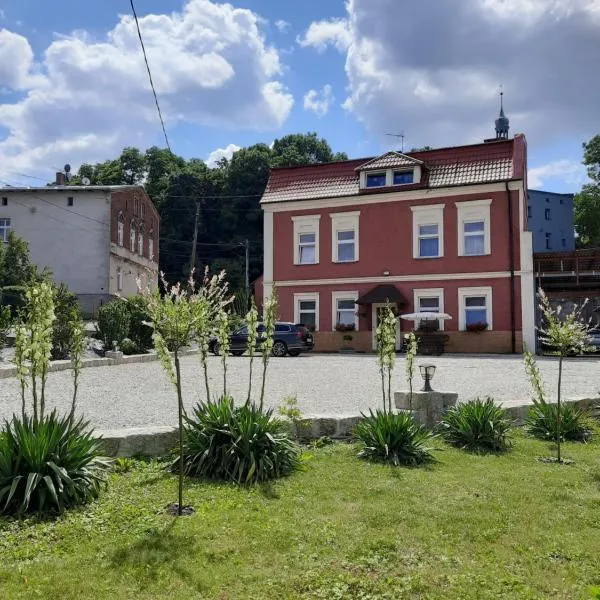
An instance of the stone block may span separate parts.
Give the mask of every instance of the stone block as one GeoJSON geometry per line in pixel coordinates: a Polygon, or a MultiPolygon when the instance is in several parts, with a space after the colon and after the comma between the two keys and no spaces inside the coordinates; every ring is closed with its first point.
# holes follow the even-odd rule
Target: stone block
{"type": "Polygon", "coordinates": [[[105,357],[109,359],[113,359],[119,361],[123,359],[123,352],[116,350],[107,350],[105,353],[105,357]]]}
{"type": "Polygon", "coordinates": [[[178,438],[178,429],[174,427],[164,426],[137,428],[99,432],[96,433],[103,438],[103,443],[108,455],[117,457],[146,456],[165,456],[176,446],[178,438]],[[115,454],[109,454],[109,451],[115,454]]]}
{"type": "Polygon", "coordinates": [[[338,423],[338,420],[334,418],[317,418],[313,420],[313,433],[315,438],[326,437],[333,437],[336,435],[338,423]]]}
{"type": "Polygon", "coordinates": [[[351,417],[343,417],[338,420],[338,428],[336,433],[336,437],[343,438],[347,437],[351,437],[353,431],[355,427],[362,418],[357,416],[353,416],[351,417]]]}
{"type": "Polygon", "coordinates": [[[457,403],[458,394],[453,392],[438,391],[428,392],[417,391],[412,393],[412,403],[409,392],[400,391],[394,393],[395,404],[397,409],[405,411],[412,410],[416,421],[430,428],[435,427],[441,420],[445,412],[457,403]]]}

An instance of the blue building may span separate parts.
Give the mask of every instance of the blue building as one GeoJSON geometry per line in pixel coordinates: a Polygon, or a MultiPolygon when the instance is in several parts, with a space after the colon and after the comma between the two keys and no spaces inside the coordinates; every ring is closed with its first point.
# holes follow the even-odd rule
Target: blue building
{"type": "Polygon", "coordinates": [[[533,234],[533,253],[556,252],[563,252],[575,250],[574,212],[573,205],[573,194],[565,194],[529,189],[528,194],[528,228],[533,234]]]}

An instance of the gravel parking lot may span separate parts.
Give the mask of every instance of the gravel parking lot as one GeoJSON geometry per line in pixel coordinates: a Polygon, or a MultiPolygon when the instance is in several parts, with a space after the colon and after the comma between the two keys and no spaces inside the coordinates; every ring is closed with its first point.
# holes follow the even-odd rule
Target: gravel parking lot
{"type": "MultiPolygon", "coordinates": [[[[371,355],[312,355],[271,360],[267,382],[266,404],[277,407],[286,396],[296,395],[302,412],[307,416],[355,415],[381,404],[380,381],[375,357],[371,355]]],[[[153,425],[176,425],[176,395],[157,361],[144,363],[84,369],[80,386],[79,409],[97,428],[107,429],[153,425]]],[[[461,400],[488,395],[507,405],[523,404],[529,400],[529,389],[521,357],[446,355],[432,358],[419,357],[417,363],[432,362],[438,366],[433,385],[434,389],[458,392],[461,400]]],[[[600,358],[567,359],[563,376],[565,398],[600,397],[600,358]]],[[[64,411],[68,409],[72,392],[71,371],[49,373],[47,388],[47,404],[64,411]]],[[[197,356],[187,356],[182,359],[185,404],[189,408],[200,399],[204,386],[197,356]]],[[[244,399],[247,389],[248,359],[232,357],[228,362],[228,382],[234,397],[244,399]]],[[[0,379],[0,419],[20,410],[20,395],[17,379],[0,379]]],[[[542,357],[538,363],[548,389],[555,386],[557,370],[556,360],[542,357]]],[[[218,393],[222,388],[222,374],[220,360],[210,357],[210,372],[213,392],[218,393]]],[[[404,389],[404,361],[400,356],[394,378],[394,389],[404,389]]],[[[254,391],[260,391],[260,370],[258,360],[255,364],[254,391]]],[[[421,387],[421,379],[417,373],[416,385],[421,387]]]]}

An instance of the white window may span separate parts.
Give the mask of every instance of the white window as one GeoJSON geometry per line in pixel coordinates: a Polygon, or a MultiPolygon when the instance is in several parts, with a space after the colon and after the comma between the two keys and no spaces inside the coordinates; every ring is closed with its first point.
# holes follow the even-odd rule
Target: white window
{"type": "Polygon", "coordinates": [[[353,327],[357,332],[358,328],[358,317],[356,303],[358,296],[358,292],[350,291],[352,292],[334,292],[332,295],[332,321],[334,331],[340,327],[353,327]]]}
{"type": "Polygon", "coordinates": [[[144,238],[142,229],[139,233],[138,236],[138,253],[141,257],[143,254],[143,238],[144,238]]]}
{"type": "Polygon", "coordinates": [[[412,206],[411,210],[413,214],[413,258],[436,258],[443,257],[444,253],[444,239],[443,218],[444,204],[434,205],[412,206]]]}
{"type": "MultiPolygon", "coordinates": [[[[426,289],[413,289],[414,305],[415,312],[433,312],[444,313],[444,288],[428,288],[426,289]]],[[[439,318],[439,329],[443,331],[444,325],[444,320],[439,318]]],[[[416,322],[416,326],[419,327],[420,322],[416,322]]]]}
{"type": "Polygon", "coordinates": [[[135,253],[135,239],[136,241],[135,225],[132,223],[130,226],[130,251],[134,253],[135,253]]]}
{"type": "Polygon", "coordinates": [[[491,199],[481,200],[461,202],[456,202],[457,211],[458,233],[458,252],[459,256],[477,256],[490,254],[491,250],[490,225],[490,211],[491,199]]]}
{"type": "Polygon", "coordinates": [[[345,213],[332,213],[330,216],[332,220],[332,262],[351,262],[358,261],[359,255],[359,219],[360,211],[354,211],[345,213]]]}
{"type": "Polygon", "coordinates": [[[118,245],[122,247],[124,243],[124,224],[121,217],[119,220],[117,226],[117,236],[118,240],[117,241],[118,245]]]}
{"type": "Polygon", "coordinates": [[[307,264],[317,264],[319,261],[319,229],[320,215],[312,215],[308,216],[292,217],[294,228],[294,264],[298,265],[307,264]]]}
{"type": "Polygon", "coordinates": [[[387,175],[386,170],[382,172],[372,173],[367,173],[365,177],[365,187],[370,188],[382,187],[386,186],[387,175]]]}
{"type": "Polygon", "coordinates": [[[294,294],[294,318],[295,322],[303,325],[312,330],[318,331],[319,327],[319,294],[317,293],[294,294]]]}
{"type": "Polygon", "coordinates": [[[123,276],[121,267],[117,267],[117,291],[121,291],[123,288],[123,276]]]}
{"type": "Polygon", "coordinates": [[[8,242],[10,230],[11,230],[11,218],[0,218],[0,241],[4,242],[8,242]]]}
{"type": "Polygon", "coordinates": [[[153,238],[151,237],[149,237],[148,242],[148,247],[149,259],[152,260],[154,259],[153,244],[153,238]]]}
{"type": "Polygon", "coordinates": [[[492,287],[482,287],[480,288],[458,288],[459,310],[459,329],[463,331],[471,328],[485,325],[488,330],[492,330],[492,319],[493,315],[492,304],[492,287]]]}

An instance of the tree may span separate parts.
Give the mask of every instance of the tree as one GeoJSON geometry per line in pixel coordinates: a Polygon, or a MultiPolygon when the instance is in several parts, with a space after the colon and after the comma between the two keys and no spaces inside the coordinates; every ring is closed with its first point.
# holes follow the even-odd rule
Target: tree
{"type": "Polygon", "coordinates": [[[588,142],[583,144],[583,163],[587,168],[587,172],[593,183],[584,185],[580,193],[576,194],[574,200],[574,214],[575,228],[578,235],[577,242],[578,247],[587,248],[600,246],[600,134],[595,136],[588,142]]]}
{"type": "Polygon", "coordinates": [[[30,259],[28,243],[11,231],[9,234],[8,241],[3,251],[0,255],[1,262],[0,267],[0,286],[24,286],[28,284],[38,277],[38,272],[36,266],[32,263],[30,259]]]}
{"type": "Polygon", "coordinates": [[[273,158],[270,166],[290,166],[305,165],[329,162],[340,160],[347,160],[348,156],[344,153],[334,153],[327,141],[322,138],[320,140],[315,132],[304,134],[290,134],[274,141],[273,146],[273,158]]]}

